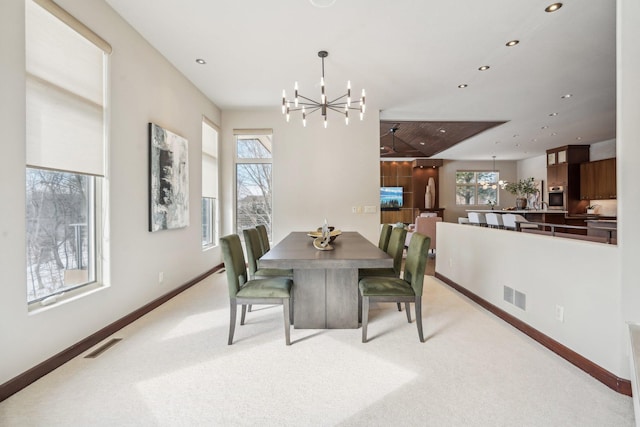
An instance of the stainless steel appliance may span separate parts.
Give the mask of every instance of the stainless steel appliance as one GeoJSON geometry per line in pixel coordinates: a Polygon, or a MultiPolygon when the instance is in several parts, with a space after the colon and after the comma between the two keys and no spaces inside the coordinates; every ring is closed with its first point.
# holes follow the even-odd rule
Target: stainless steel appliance
{"type": "Polygon", "coordinates": [[[553,186],[548,188],[548,209],[559,210],[565,210],[566,204],[566,195],[565,190],[563,186],[553,186]]]}

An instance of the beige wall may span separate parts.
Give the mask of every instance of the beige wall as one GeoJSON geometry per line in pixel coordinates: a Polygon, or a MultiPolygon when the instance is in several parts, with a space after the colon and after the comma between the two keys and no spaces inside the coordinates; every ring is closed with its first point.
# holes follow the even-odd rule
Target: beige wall
{"type": "Polygon", "coordinates": [[[0,119],[3,132],[2,154],[0,158],[0,194],[3,201],[0,225],[0,326],[0,384],[10,379],[85,338],[103,327],[213,267],[221,262],[218,248],[202,253],[200,237],[200,179],[201,125],[203,114],[219,125],[220,111],[101,0],[56,0],[59,4],[95,31],[112,45],[111,65],[111,81],[109,173],[110,203],[107,209],[110,218],[108,264],[109,286],[97,292],[35,314],[28,314],[26,304],[25,229],[24,218],[25,142],[24,0],[3,0],[0,4],[0,40],[2,55],[0,71],[0,119]],[[148,233],[148,182],[147,177],[148,151],[147,122],[156,122],[189,140],[190,226],[185,229],[148,233]],[[164,271],[164,283],[158,284],[158,273],[164,271]]]}
{"type": "MultiPolygon", "coordinates": [[[[325,130],[319,117],[310,117],[306,128],[293,118],[288,124],[277,107],[269,111],[223,111],[222,122],[223,127],[222,138],[223,190],[234,189],[233,174],[234,151],[233,140],[233,129],[273,128],[273,241],[278,242],[291,231],[309,231],[321,226],[326,217],[329,224],[345,231],[358,231],[377,245],[379,234],[379,118],[375,108],[369,108],[364,121],[354,120],[346,127],[338,114],[329,113],[329,126],[325,130]],[[352,213],[352,207],[367,206],[375,206],[375,213],[352,213]]],[[[233,232],[234,197],[231,191],[224,191],[223,212],[224,233],[233,232]]]]}

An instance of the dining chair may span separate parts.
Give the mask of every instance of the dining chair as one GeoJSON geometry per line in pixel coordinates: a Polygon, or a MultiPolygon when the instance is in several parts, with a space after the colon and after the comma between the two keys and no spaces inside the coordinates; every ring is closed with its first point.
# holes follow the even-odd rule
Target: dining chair
{"type": "Polygon", "coordinates": [[[369,268],[359,269],[358,273],[359,277],[370,276],[382,276],[399,277],[401,273],[405,239],[408,230],[398,227],[393,227],[391,233],[386,251],[393,259],[393,267],[389,268],[369,268]]]}
{"type": "Polygon", "coordinates": [[[359,290],[362,300],[361,316],[362,320],[362,342],[367,343],[368,314],[370,302],[388,302],[405,303],[407,321],[411,324],[410,303],[415,303],[416,321],[420,342],[424,342],[422,322],[421,302],[423,290],[424,275],[426,266],[430,242],[430,238],[419,233],[414,233],[409,246],[405,263],[403,278],[393,277],[379,277],[369,276],[359,279],[359,290]]]}
{"type": "Polygon", "coordinates": [[[262,252],[263,254],[269,251],[270,250],[270,246],[268,233],[266,225],[262,224],[260,224],[255,227],[259,234],[261,247],[262,247],[262,252]]]}
{"type": "Polygon", "coordinates": [[[380,236],[378,246],[380,249],[386,252],[391,234],[393,228],[391,224],[383,224],[381,228],[380,236]]]}
{"type": "Polygon", "coordinates": [[[273,277],[265,279],[258,279],[248,280],[247,269],[239,236],[235,233],[220,238],[225,268],[227,275],[230,303],[230,321],[228,341],[228,345],[232,345],[236,320],[237,306],[242,305],[242,314],[240,324],[244,325],[247,304],[281,304],[283,309],[286,345],[290,345],[291,301],[291,289],[293,285],[293,279],[286,277],[273,277]]]}
{"type": "Polygon", "coordinates": [[[283,276],[293,278],[293,270],[289,269],[267,268],[258,268],[258,260],[266,253],[262,250],[263,246],[260,242],[259,231],[255,228],[252,228],[243,230],[243,235],[245,243],[247,255],[247,261],[250,279],[268,278],[271,277],[283,276]]]}
{"type": "MultiPolygon", "coordinates": [[[[394,260],[392,268],[371,268],[359,269],[358,273],[359,279],[363,277],[370,276],[400,277],[402,266],[402,261],[405,245],[407,230],[399,227],[393,227],[391,233],[386,251],[394,260]]],[[[401,311],[401,306],[399,302],[397,305],[399,311],[401,311]]]]}
{"type": "MultiPolygon", "coordinates": [[[[260,238],[260,233],[257,227],[243,230],[243,235],[246,248],[249,273],[249,279],[255,279],[282,276],[293,278],[293,271],[290,269],[280,269],[268,268],[258,269],[258,261],[266,252],[264,249],[263,239],[260,238]]],[[[251,304],[246,308],[250,313],[252,310],[252,306],[251,304]]],[[[268,244],[268,239],[265,239],[267,246],[268,244]]]]}

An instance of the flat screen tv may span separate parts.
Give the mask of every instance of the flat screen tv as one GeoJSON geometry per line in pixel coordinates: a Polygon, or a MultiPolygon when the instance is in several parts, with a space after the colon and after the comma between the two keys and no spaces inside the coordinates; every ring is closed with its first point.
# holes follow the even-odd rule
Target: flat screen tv
{"type": "Polygon", "coordinates": [[[403,187],[380,187],[380,206],[381,210],[399,210],[403,205],[403,187]]]}

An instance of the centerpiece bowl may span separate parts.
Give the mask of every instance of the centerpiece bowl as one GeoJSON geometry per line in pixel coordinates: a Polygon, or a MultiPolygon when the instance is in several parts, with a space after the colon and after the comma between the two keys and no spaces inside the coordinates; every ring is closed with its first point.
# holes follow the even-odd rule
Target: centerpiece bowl
{"type": "MultiPolygon", "coordinates": [[[[332,242],[341,234],[341,230],[335,230],[334,227],[329,227],[330,231],[329,236],[330,234],[330,242],[332,242]]],[[[307,233],[308,236],[315,239],[317,238],[321,238],[322,236],[322,230],[321,228],[316,231],[314,231],[307,233]]]]}

